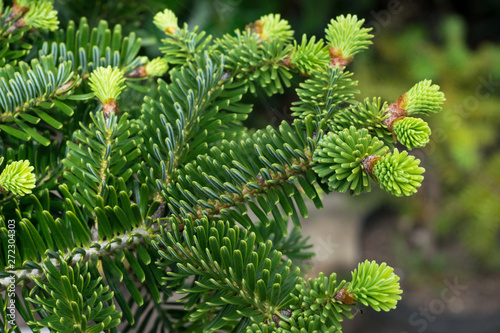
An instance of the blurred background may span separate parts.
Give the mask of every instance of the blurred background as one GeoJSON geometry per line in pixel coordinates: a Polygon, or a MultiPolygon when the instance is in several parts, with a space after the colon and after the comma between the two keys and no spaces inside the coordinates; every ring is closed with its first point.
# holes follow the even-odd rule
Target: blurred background
{"type": "MultiPolygon", "coordinates": [[[[160,55],[158,48],[162,35],[152,24],[154,14],[167,7],[177,14],[180,22],[196,25],[217,37],[249,23],[268,13],[280,13],[291,25],[298,40],[304,34],[324,38],[324,30],[331,19],[341,14],[355,14],[366,20],[365,25],[373,27],[374,43],[370,49],[357,56],[348,69],[354,72],[361,91],[360,99],[379,96],[391,103],[420,80],[429,79],[441,86],[447,100],[441,113],[427,118],[432,130],[431,142],[426,148],[412,151],[426,167],[425,180],[418,194],[408,198],[395,198],[381,191],[354,197],[333,194],[325,199],[325,209],[321,211],[310,210],[312,216],[303,223],[305,233],[310,234],[316,257],[308,263],[312,266],[309,276],[336,271],[345,279],[358,262],[367,259],[387,262],[400,275],[404,294],[398,309],[387,313],[377,313],[372,310],[359,308],[354,319],[346,321],[344,332],[427,333],[435,332],[474,333],[500,332],[500,123],[500,0],[466,1],[437,0],[433,1],[399,0],[286,0],[179,0],[105,1],[55,0],[63,26],[71,19],[86,16],[93,27],[101,19],[107,19],[111,25],[121,23],[125,33],[135,31],[143,40],[143,54],[152,58],[160,55]]],[[[287,94],[267,99],[263,93],[252,98],[256,108],[247,124],[257,128],[291,119],[289,109],[291,102],[297,99],[294,90],[289,90],[287,94]]]]}

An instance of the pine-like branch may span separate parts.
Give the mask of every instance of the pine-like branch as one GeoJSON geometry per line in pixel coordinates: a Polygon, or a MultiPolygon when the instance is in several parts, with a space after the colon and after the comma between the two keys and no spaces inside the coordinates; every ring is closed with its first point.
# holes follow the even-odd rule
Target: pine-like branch
{"type": "Polygon", "coordinates": [[[199,156],[195,162],[186,165],[176,178],[163,193],[168,200],[171,213],[179,218],[190,216],[195,218],[220,216],[237,222],[255,232],[255,226],[247,214],[247,206],[264,221],[268,221],[266,216],[272,214],[282,234],[287,234],[286,222],[290,216],[296,226],[300,228],[300,220],[295,204],[303,217],[308,214],[303,199],[304,195],[313,200],[317,207],[323,207],[314,184],[316,177],[310,166],[312,160],[311,151],[314,151],[315,143],[311,138],[315,129],[311,117],[304,121],[296,120],[293,129],[286,122],[280,126],[279,131],[269,127],[264,131],[258,131],[251,136],[244,135],[240,142],[223,141],[220,146],[211,149],[207,156],[199,156]],[[278,208],[278,202],[282,209],[283,213],[278,208]],[[299,183],[302,189],[298,189],[299,183]]]}
{"type": "Polygon", "coordinates": [[[317,43],[314,35],[308,40],[306,35],[304,34],[300,45],[294,40],[294,50],[289,56],[290,65],[298,70],[300,74],[305,76],[312,75],[313,72],[322,72],[326,66],[329,66],[330,60],[329,52],[322,39],[319,39],[317,43]]]}
{"type": "Polygon", "coordinates": [[[304,118],[310,115],[314,115],[316,120],[321,123],[320,125],[321,129],[331,117],[340,110],[345,103],[357,103],[353,96],[360,92],[356,87],[358,82],[351,79],[352,73],[344,71],[344,68],[327,66],[323,70],[311,73],[312,77],[300,84],[300,88],[295,89],[301,101],[293,102],[292,115],[297,117],[304,118]]]}
{"type": "Polygon", "coordinates": [[[330,128],[335,132],[344,130],[353,126],[359,129],[367,129],[369,134],[384,142],[387,146],[392,147],[394,143],[393,135],[386,126],[384,122],[389,116],[387,112],[387,103],[382,103],[381,98],[374,98],[370,101],[367,97],[364,101],[338,111],[333,117],[330,122],[330,128]]]}
{"type": "MultiPolygon", "coordinates": [[[[0,190],[3,191],[11,192],[15,195],[23,196],[31,193],[31,191],[35,186],[36,179],[34,173],[32,172],[34,168],[30,165],[28,159],[23,161],[16,161],[11,163],[7,165],[0,175],[0,190]]],[[[0,159],[0,166],[2,163],[4,158],[3,155],[0,159]]]]}
{"type": "Polygon", "coordinates": [[[232,78],[223,78],[223,58],[211,57],[206,54],[197,56],[196,62],[187,64],[179,69],[171,70],[171,85],[160,80],[158,89],[160,94],[159,101],[147,98],[143,107],[140,121],[143,132],[144,143],[143,156],[146,162],[139,173],[139,178],[160,193],[175,176],[176,170],[187,162],[206,151],[211,144],[225,138],[230,139],[240,132],[239,122],[244,120],[251,110],[249,106],[239,102],[246,91],[239,83],[233,83],[232,78]]]}
{"type": "MultiPolygon", "coordinates": [[[[392,310],[400,298],[399,279],[385,263],[363,262],[353,273],[351,282],[336,282],[336,274],[303,281],[299,267],[311,256],[310,247],[300,233],[301,218],[307,218],[306,197],[322,209],[319,190],[358,193],[370,191],[370,178],[395,196],[412,195],[421,184],[423,169],[412,155],[392,149],[396,139],[410,149],[426,145],[431,131],[426,123],[413,115],[439,111],[444,98],[438,87],[424,80],[389,106],[378,99],[356,102],[357,84],[344,69],[356,53],[369,46],[371,37],[356,16],[340,16],[326,28],[326,40],[303,37],[300,45],[294,38],[289,23],[278,15],[267,15],[232,34],[216,39],[184,24],[181,29],[173,12],[166,10],[155,16],[154,22],[165,34],[162,50],[166,56],[152,60],[137,56],[141,41],[131,34],[123,39],[119,25],[110,30],[104,20],[92,31],[83,18],[77,28],[72,21],[66,30],[52,33],[31,64],[15,61],[27,51],[21,39],[27,32],[26,21],[34,27],[55,29],[55,16],[48,1],[18,0],[0,16],[0,91],[0,185],[6,192],[0,200],[0,239],[11,247],[0,247],[0,290],[22,289],[15,303],[18,313],[34,330],[48,326],[51,330],[85,332],[115,331],[120,317],[143,330],[154,311],[158,316],[152,326],[177,331],[292,332],[307,331],[340,332],[342,322],[357,303],[379,310],[392,310]],[[309,76],[297,91],[299,99],[293,108],[294,121],[252,132],[241,125],[253,108],[242,102],[244,95],[261,89],[270,96],[291,86],[293,72],[309,76]],[[169,76],[156,84],[146,79],[144,89],[157,88],[146,97],[138,119],[127,120],[136,111],[118,113],[118,107],[128,94],[124,81],[165,75],[169,76]],[[175,308],[169,299],[173,291],[185,294],[175,308]],[[288,230],[290,217],[295,229],[288,230]],[[18,139],[33,141],[21,145],[18,139]]],[[[0,326],[10,331],[5,311],[11,293],[0,294],[0,326]]],[[[129,81],[129,87],[142,88],[129,81]]]]}
{"type": "Polygon", "coordinates": [[[137,147],[143,140],[135,135],[140,130],[135,123],[128,121],[126,115],[122,115],[119,119],[112,112],[107,119],[104,113],[100,112],[95,115],[91,115],[92,123],[88,127],[82,125],[82,129],[74,133],[75,142],[67,142],[69,150],[63,163],[66,168],[64,175],[66,181],[79,203],[87,213],[94,216],[94,207],[98,206],[98,197],[107,198],[108,185],[115,183],[115,175],[119,175],[126,182],[139,169],[139,164],[134,161],[140,155],[140,151],[137,147]]]}
{"type": "Polygon", "coordinates": [[[270,96],[277,93],[283,93],[285,87],[290,87],[292,75],[286,61],[293,48],[291,44],[286,43],[280,38],[261,40],[260,35],[254,32],[250,28],[242,32],[236,29],[235,36],[227,34],[215,42],[217,49],[226,59],[226,67],[230,75],[235,77],[237,80],[246,82],[251,93],[256,93],[256,85],[264,88],[264,92],[270,96]]]}
{"type": "Polygon", "coordinates": [[[52,58],[43,56],[40,61],[36,59],[32,60],[31,65],[21,62],[18,71],[9,65],[0,70],[0,105],[2,109],[0,116],[0,130],[4,131],[10,135],[23,140],[28,140],[32,138],[47,146],[51,141],[38,133],[32,126],[38,124],[40,120],[56,129],[61,129],[62,123],[38,107],[50,108],[51,104],[47,101],[53,101],[59,110],[67,116],[71,116],[73,112],[68,106],[58,99],[74,87],[76,82],[72,80],[71,63],[65,62],[61,63],[56,67],[52,58]],[[13,127],[10,123],[14,123],[17,128],[13,127]]]}
{"type": "MultiPolygon", "coordinates": [[[[204,318],[205,314],[213,309],[225,315],[218,316],[202,329],[208,333],[238,322],[242,316],[247,317],[256,322],[272,320],[273,314],[281,308],[287,308],[291,299],[290,295],[297,282],[298,268],[292,269],[290,261],[282,264],[280,251],[271,251],[272,242],[258,243],[254,234],[225,222],[209,222],[206,218],[195,223],[192,219],[183,220],[184,234],[179,233],[178,225],[170,231],[163,229],[160,241],[157,247],[162,258],[162,266],[167,267],[174,262],[179,269],[177,272],[168,272],[170,285],[183,284],[187,277],[196,275],[196,285],[191,288],[184,288],[179,291],[187,294],[183,299],[188,309],[198,302],[201,295],[206,295],[205,303],[193,308],[188,320],[195,325],[204,318]]],[[[174,225],[178,222],[171,220],[174,225]]]]}

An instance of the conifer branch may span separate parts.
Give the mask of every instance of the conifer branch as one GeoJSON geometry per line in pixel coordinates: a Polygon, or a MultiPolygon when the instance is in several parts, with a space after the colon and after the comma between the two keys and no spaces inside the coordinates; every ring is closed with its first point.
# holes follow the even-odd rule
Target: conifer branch
{"type": "Polygon", "coordinates": [[[174,183],[170,184],[164,194],[168,201],[170,210],[175,217],[182,218],[190,215],[195,218],[220,216],[240,223],[251,230],[256,231],[254,223],[247,217],[247,204],[260,219],[267,222],[267,215],[272,214],[282,234],[286,234],[286,222],[289,216],[296,226],[300,227],[299,215],[295,208],[296,204],[302,217],[307,214],[302,196],[306,196],[313,200],[317,207],[323,207],[317,191],[312,184],[317,178],[309,167],[312,160],[311,152],[315,144],[310,138],[313,134],[314,126],[310,117],[304,122],[296,120],[294,128],[283,122],[278,131],[269,127],[264,131],[258,131],[252,136],[244,136],[239,143],[223,141],[220,147],[213,147],[206,157],[199,157],[196,162],[186,165],[183,172],[179,173],[174,183]],[[284,212],[284,217],[278,208],[278,202],[284,212]],[[298,183],[302,186],[302,191],[297,188],[298,183]],[[242,154],[243,150],[249,153],[242,154]]]}
{"type": "Polygon", "coordinates": [[[328,49],[324,46],[324,41],[321,39],[316,42],[316,38],[313,36],[308,40],[306,35],[304,34],[300,45],[294,40],[294,49],[287,59],[283,62],[290,61],[290,66],[297,69],[301,75],[308,76],[315,72],[321,73],[325,67],[329,65],[330,57],[328,49]]]}
{"type": "Polygon", "coordinates": [[[365,19],[358,20],[357,15],[349,15],[345,16],[341,15],[334,20],[332,19],[326,30],[326,38],[328,42],[332,66],[344,67],[352,61],[355,54],[368,47],[371,43],[370,39],[374,36],[369,34],[370,28],[362,28],[365,19]]]}
{"type": "Polygon", "coordinates": [[[213,293],[204,306],[195,310],[189,318],[194,325],[200,316],[211,308],[223,306],[221,311],[226,312],[225,320],[221,318],[204,327],[205,331],[213,331],[227,324],[227,320],[231,320],[231,314],[244,313],[254,321],[260,321],[271,320],[274,313],[282,307],[286,307],[291,298],[289,295],[298,277],[298,269],[290,267],[291,262],[281,263],[281,253],[271,250],[271,242],[256,244],[256,236],[235,226],[231,227],[228,223],[216,222],[210,223],[207,219],[203,219],[195,226],[192,219],[183,220],[185,230],[192,230],[196,238],[187,237],[182,242],[176,241],[182,236],[178,233],[162,231],[162,235],[157,246],[164,261],[162,265],[167,266],[174,261],[180,269],[177,273],[171,272],[168,279],[174,285],[182,282],[187,276],[196,275],[198,279],[195,287],[191,289],[187,288],[180,291],[187,293],[186,299],[196,297],[194,292],[198,293],[204,290],[226,291],[223,296],[218,292],[213,293]],[[269,294],[267,290],[268,287],[273,291],[269,294]]]}
{"type": "Polygon", "coordinates": [[[370,135],[376,137],[389,147],[392,147],[394,143],[394,139],[393,135],[386,125],[386,120],[389,116],[387,109],[388,107],[386,102],[382,103],[381,98],[374,98],[371,100],[367,98],[364,101],[337,111],[329,122],[329,127],[335,132],[343,130],[352,126],[356,127],[358,129],[367,129],[370,135]]]}
{"type": "MultiPolygon", "coordinates": [[[[412,195],[422,183],[424,170],[416,158],[393,148],[396,140],[411,149],[424,146],[429,141],[430,127],[416,115],[439,111],[445,96],[429,81],[421,81],[391,105],[375,98],[357,102],[357,83],[344,68],[356,54],[369,45],[371,36],[356,15],[339,16],[327,26],[325,39],[303,36],[300,43],[294,39],[289,23],[276,14],[267,15],[230,34],[217,39],[184,23],[180,26],[174,13],[167,9],[157,14],[153,22],[165,35],[161,49],[165,56],[150,60],[137,56],[141,43],[133,33],[123,38],[119,24],[111,29],[104,20],[91,30],[84,19],[50,35],[30,64],[15,61],[30,49],[20,39],[30,34],[30,27],[55,30],[57,18],[50,1],[18,0],[0,16],[0,121],[0,189],[9,191],[0,201],[0,239],[14,247],[13,260],[3,246],[0,250],[0,304],[8,304],[12,285],[22,288],[15,308],[31,329],[88,332],[115,331],[121,317],[131,325],[141,318],[151,300],[159,317],[152,329],[164,325],[170,330],[256,332],[340,331],[344,318],[352,318],[351,310],[359,303],[384,312],[394,308],[401,297],[399,279],[385,263],[365,262],[358,265],[350,282],[336,280],[336,274],[303,281],[300,272],[301,260],[310,258],[309,246],[300,233],[301,219],[308,217],[307,198],[322,209],[320,190],[356,193],[369,192],[372,180],[395,196],[412,195]],[[261,89],[270,96],[295,85],[299,100],[292,105],[294,121],[250,132],[243,124],[253,106],[242,102],[245,95],[261,89]],[[138,119],[129,119],[136,111],[118,113],[118,103],[126,98],[125,80],[166,76],[156,82],[143,81],[150,94],[145,97],[138,119]],[[173,292],[182,293],[179,311],[168,306],[173,292]],[[291,81],[294,72],[308,77],[301,84],[291,81]],[[293,221],[294,229],[289,232],[288,221],[293,221]],[[91,98],[99,99],[96,110],[91,98]]],[[[0,306],[0,326],[10,330],[5,306],[0,306]]],[[[128,87],[142,88],[128,81],[128,87]]]]}
{"type": "Polygon", "coordinates": [[[300,84],[300,88],[295,89],[301,101],[293,102],[292,115],[304,118],[309,115],[315,115],[316,120],[320,123],[320,128],[323,128],[329,120],[334,114],[338,113],[344,103],[355,103],[354,95],[360,92],[356,87],[358,82],[351,79],[352,73],[346,72],[343,68],[327,66],[323,70],[311,73],[311,78],[300,84]]]}
{"type": "Polygon", "coordinates": [[[171,84],[167,85],[164,81],[160,80],[158,89],[161,95],[160,101],[147,99],[142,109],[141,124],[144,128],[144,137],[145,147],[143,155],[147,163],[151,168],[149,172],[144,164],[139,177],[150,184],[159,194],[167,186],[174,177],[177,168],[207,149],[209,144],[224,138],[232,138],[239,132],[239,128],[235,126],[237,122],[244,120],[250,110],[249,106],[238,103],[245,91],[240,85],[223,80],[223,69],[224,59],[209,58],[208,54],[198,55],[197,63],[201,67],[196,70],[195,64],[189,63],[177,70],[171,72],[171,84]],[[230,94],[224,93],[225,89],[230,90],[230,94]],[[205,127],[211,128],[210,134],[205,127]],[[156,124],[163,124],[159,128],[156,124]]]}
{"type": "MultiPolygon", "coordinates": [[[[14,270],[5,270],[10,276],[14,274],[16,281],[31,282],[38,278],[44,277],[41,271],[48,269],[47,260],[57,267],[60,265],[57,261],[61,260],[68,263],[73,266],[80,262],[85,263],[92,260],[100,260],[105,257],[113,256],[118,252],[127,250],[134,251],[139,244],[147,244],[158,237],[158,233],[142,226],[131,230],[122,234],[119,239],[103,240],[90,243],[85,249],[76,247],[66,252],[58,253],[49,251],[43,254],[40,261],[35,260],[31,261],[23,268],[18,267],[14,270]]],[[[5,290],[9,284],[9,278],[3,277],[0,281],[0,291],[5,290]]]]}
{"type": "Polygon", "coordinates": [[[82,129],[74,133],[75,142],[68,142],[69,150],[66,159],[62,162],[66,168],[64,177],[72,190],[76,191],[75,195],[81,205],[93,216],[93,209],[97,204],[98,196],[106,197],[108,186],[112,184],[116,174],[126,182],[139,167],[133,161],[141,154],[137,147],[143,140],[134,136],[140,129],[134,124],[127,120],[127,115],[122,115],[119,120],[114,113],[109,114],[107,119],[103,112],[99,112],[96,116],[90,115],[93,123],[87,127],[82,125],[82,129]]]}

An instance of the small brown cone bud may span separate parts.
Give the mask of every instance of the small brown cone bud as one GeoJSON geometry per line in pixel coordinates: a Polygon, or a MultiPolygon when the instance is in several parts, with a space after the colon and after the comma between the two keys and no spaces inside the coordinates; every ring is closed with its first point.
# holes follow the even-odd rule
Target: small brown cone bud
{"type": "Polygon", "coordinates": [[[283,60],[281,62],[282,65],[290,68],[291,67],[292,67],[291,63],[290,54],[288,54],[286,58],[283,60]]]}
{"type": "Polygon", "coordinates": [[[170,26],[166,28],[165,31],[166,34],[172,34],[178,30],[178,27],[174,26],[170,26]]]}
{"type": "Polygon", "coordinates": [[[337,66],[337,65],[342,68],[343,67],[347,66],[353,59],[352,57],[348,58],[344,58],[341,51],[338,47],[329,47],[330,59],[330,65],[333,67],[337,66]]]}
{"type": "Polygon", "coordinates": [[[261,20],[257,20],[257,21],[250,23],[245,26],[245,30],[249,30],[253,33],[254,33],[258,34],[260,39],[265,39],[265,36],[263,36],[263,28],[264,24],[261,20]]]}
{"type": "Polygon", "coordinates": [[[355,303],[354,295],[352,293],[348,293],[347,290],[347,288],[340,289],[342,290],[337,291],[336,295],[334,296],[335,300],[339,301],[347,305],[351,305],[355,303]]]}
{"type": "Polygon", "coordinates": [[[147,76],[146,69],[144,65],[140,65],[142,66],[138,66],[133,70],[129,73],[124,76],[127,78],[143,78],[147,76]]]}
{"type": "Polygon", "coordinates": [[[109,118],[110,114],[113,113],[116,115],[120,114],[119,113],[119,110],[117,102],[114,100],[111,101],[103,104],[103,111],[105,118],[109,118]]]}
{"type": "Polygon", "coordinates": [[[371,175],[373,175],[372,172],[373,168],[376,163],[381,157],[382,156],[369,155],[371,156],[368,156],[362,160],[362,166],[364,171],[371,175]]]}
{"type": "Polygon", "coordinates": [[[20,13],[22,17],[29,9],[29,7],[23,7],[18,5],[16,1],[13,1],[13,3],[12,10],[10,14],[7,18],[5,23],[7,23],[11,21],[16,18],[20,13]]]}
{"type": "Polygon", "coordinates": [[[384,125],[388,128],[390,132],[393,132],[393,126],[394,122],[403,118],[407,116],[407,112],[402,106],[406,104],[407,100],[407,96],[406,93],[402,95],[395,102],[389,105],[386,112],[389,116],[389,117],[383,120],[384,125]]]}

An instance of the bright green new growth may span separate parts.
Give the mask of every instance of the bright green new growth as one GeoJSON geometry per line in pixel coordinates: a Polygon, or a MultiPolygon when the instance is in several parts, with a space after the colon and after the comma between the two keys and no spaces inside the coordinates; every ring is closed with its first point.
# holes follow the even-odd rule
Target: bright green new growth
{"type": "Polygon", "coordinates": [[[289,24],[287,20],[281,19],[280,14],[270,14],[261,17],[255,24],[257,28],[261,24],[260,30],[262,31],[259,33],[261,39],[268,40],[276,39],[281,41],[286,42],[290,41],[293,37],[294,32],[289,24]]]}
{"type": "Polygon", "coordinates": [[[316,42],[316,37],[312,36],[308,41],[305,33],[302,37],[301,45],[296,42],[298,41],[294,41],[294,50],[290,56],[290,62],[293,67],[297,68],[302,75],[310,75],[313,71],[320,72],[330,63],[330,56],[327,48],[325,47],[323,38],[316,42]]]}
{"type": "Polygon", "coordinates": [[[378,160],[373,168],[373,174],[379,182],[381,188],[396,196],[409,196],[417,192],[417,188],[421,186],[423,178],[422,173],[426,170],[419,166],[420,160],[414,158],[414,156],[408,155],[407,151],[402,151],[400,154],[397,148],[393,153],[389,153],[378,160]]]}
{"type": "Polygon", "coordinates": [[[353,194],[359,194],[363,192],[369,192],[371,189],[368,172],[364,171],[363,160],[370,156],[381,156],[385,154],[388,149],[383,143],[375,137],[371,137],[366,129],[357,130],[354,126],[337,133],[330,132],[319,142],[313,158],[314,162],[313,169],[330,188],[342,192],[349,190],[353,194]]]}
{"type": "Polygon", "coordinates": [[[116,100],[119,96],[122,90],[125,89],[125,79],[123,75],[122,71],[115,67],[108,66],[107,68],[100,67],[91,73],[89,80],[89,84],[96,97],[102,102],[100,103],[106,104],[116,100]]]}
{"type": "Polygon", "coordinates": [[[368,47],[372,42],[369,40],[374,36],[368,33],[372,28],[362,28],[365,19],[358,20],[357,15],[346,15],[348,16],[340,15],[334,21],[333,18],[325,31],[326,33],[326,38],[329,46],[340,50],[340,54],[339,55],[346,59],[352,58],[355,54],[368,47]]]}
{"type": "Polygon", "coordinates": [[[387,106],[387,102],[382,102],[381,98],[374,98],[371,100],[367,98],[363,101],[343,109],[336,113],[332,118],[330,122],[330,127],[335,131],[340,131],[351,126],[354,126],[359,129],[366,128],[369,134],[376,137],[381,140],[387,145],[391,147],[394,141],[392,134],[382,122],[389,116],[386,112],[387,106]]]}
{"type": "Polygon", "coordinates": [[[179,29],[178,22],[178,20],[176,16],[171,10],[167,9],[166,9],[162,12],[160,12],[155,15],[153,23],[157,26],[157,28],[166,33],[167,34],[171,34],[175,31],[179,29]]]}
{"type": "Polygon", "coordinates": [[[430,113],[435,113],[441,111],[442,107],[441,106],[445,100],[444,93],[440,91],[440,87],[434,83],[433,85],[431,80],[423,80],[412,87],[405,95],[401,107],[407,111],[408,115],[422,114],[426,115],[430,113]]]}
{"type": "Polygon", "coordinates": [[[31,26],[37,29],[41,29],[46,30],[53,31],[58,29],[59,22],[57,16],[57,11],[54,10],[52,2],[48,1],[38,1],[30,5],[28,12],[24,16],[24,22],[27,26],[31,26]]]}
{"type": "MultiPolygon", "coordinates": [[[[0,175],[0,188],[3,188],[4,191],[12,192],[14,195],[23,196],[31,193],[31,191],[35,186],[36,179],[34,174],[32,171],[35,169],[30,164],[28,160],[24,160],[22,161],[17,161],[13,162],[6,166],[2,173],[0,175]]],[[[0,165],[3,160],[3,156],[0,163],[0,165]]]]}
{"type": "MultiPolygon", "coordinates": [[[[16,0],[16,4],[17,6],[27,8],[33,4],[37,3],[40,0],[16,0]]],[[[0,5],[1,3],[3,6],[3,1],[0,1],[0,5]]]]}
{"type": "Polygon", "coordinates": [[[146,74],[149,76],[162,76],[167,72],[168,68],[168,62],[164,59],[165,58],[159,57],[152,60],[148,63],[145,66],[146,74]]]}
{"type": "Polygon", "coordinates": [[[378,311],[388,311],[396,308],[397,303],[401,298],[400,294],[403,292],[400,287],[399,278],[394,272],[393,268],[386,265],[386,263],[378,264],[374,261],[371,262],[367,261],[358,264],[358,268],[352,272],[352,280],[346,291],[353,293],[355,300],[378,311]]]}
{"type": "MultiPolygon", "coordinates": [[[[16,0],[16,4],[21,7],[28,7],[32,5],[38,3],[36,2],[41,2],[38,0],[16,0]]],[[[44,2],[43,0],[42,2],[44,2]]]]}
{"type": "Polygon", "coordinates": [[[398,141],[409,149],[411,150],[417,148],[423,147],[429,142],[431,131],[427,123],[420,118],[406,117],[396,121],[393,126],[393,132],[396,136],[398,141]]]}
{"type": "Polygon", "coordinates": [[[304,280],[301,284],[296,287],[299,293],[297,305],[291,306],[292,310],[299,315],[292,316],[292,320],[288,320],[288,323],[280,324],[284,329],[284,332],[293,332],[292,327],[301,327],[312,325],[320,332],[341,332],[341,323],[344,317],[350,319],[354,317],[350,312],[350,306],[342,303],[336,299],[337,292],[344,287],[346,281],[337,282],[335,272],[328,277],[321,272],[318,277],[313,279],[309,278],[307,282],[304,280]]]}
{"type": "Polygon", "coordinates": [[[342,103],[356,103],[354,95],[358,93],[357,82],[351,79],[352,73],[345,71],[338,67],[328,66],[320,71],[311,73],[312,77],[299,84],[300,88],[295,89],[300,100],[292,103],[291,111],[293,111],[292,115],[302,118],[305,118],[310,115],[314,115],[319,120],[325,122],[337,111],[342,103]]]}

